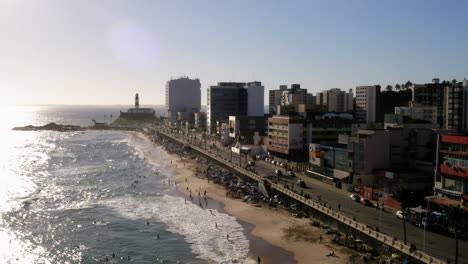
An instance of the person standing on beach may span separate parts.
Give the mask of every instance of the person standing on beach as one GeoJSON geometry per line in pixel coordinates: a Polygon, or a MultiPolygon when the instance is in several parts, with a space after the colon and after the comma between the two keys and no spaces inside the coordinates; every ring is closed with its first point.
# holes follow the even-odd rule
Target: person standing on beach
{"type": "Polygon", "coordinates": [[[257,264],[261,264],[261,260],[259,256],[257,259],[257,264]]]}

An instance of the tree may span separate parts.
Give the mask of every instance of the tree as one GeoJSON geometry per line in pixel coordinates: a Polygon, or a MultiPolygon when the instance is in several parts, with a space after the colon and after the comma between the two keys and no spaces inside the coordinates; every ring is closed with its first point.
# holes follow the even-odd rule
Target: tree
{"type": "Polygon", "coordinates": [[[405,88],[407,89],[412,88],[410,87],[414,84],[412,82],[408,80],[405,84],[405,88]]]}
{"type": "Polygon", "coordinates": [[[461,205],[452,205],[447,208],[447,221],[449,225],[450,226],[454,228],[455,248],[455,264],[458,264],[458,239],[457,232],[463,228],[464,220],[464,209],[459,206],[461,205]]]}
{"type": "Polygon", "coordinates": [[[457,80],[455,79],[453,79],[452,82],[452,84],[457,84],[457,80]]]}
{"type": "Polygon", "coordinates": [[[396,84],[395,87],[396,90],[399,91],[401,90],[401,88],[400,84],[396,84]]]}
{"type": "Polygon", "coordinates": [[[393,89],[392,85],[387,85],[386,88],[387,93],[388,92],[392,91],[392,87],[393,89]]]}
{"type": "Polygon", "coordinates": [[[405,221],[406,223],[407,209],[409,208],[410,198],[411,200],[411,195],[406,188],[402,187],[396,191],[395,195],[397,199],[400,203],[401,208],[403,213],[402,212],[403,217],[402,217],[404,236],[404,243],[407,244],[407,239],[406,228],[405,221]]]}

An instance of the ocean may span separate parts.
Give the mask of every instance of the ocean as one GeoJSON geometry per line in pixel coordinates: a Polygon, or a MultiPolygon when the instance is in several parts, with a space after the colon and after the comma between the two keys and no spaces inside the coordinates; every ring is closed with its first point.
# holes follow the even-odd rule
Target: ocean
{"type": "Polygon", "coordinates": [[[111,122],[125,107],[20,106],[3,108],[0,129],[0,263],[219,263],[256,263],[248,257],[250,242],[241,223],[234,218],[220,211],[211,212],[185,201],[184,197],[167,182],[174,173],[160,148],[153,146],[134,134],[108,131],[93,131],[62,133],[50,131],[12,131],[13,126],[43,125],[53,121],[60,124],[91,125],[93,120],[111,122]],[[158,157],[150,162],[144,155],[158,157]],[[224,238],[227,232],[234,244],[224,238]],[[214,221],[223,231],[214,229],[214,221]]]}

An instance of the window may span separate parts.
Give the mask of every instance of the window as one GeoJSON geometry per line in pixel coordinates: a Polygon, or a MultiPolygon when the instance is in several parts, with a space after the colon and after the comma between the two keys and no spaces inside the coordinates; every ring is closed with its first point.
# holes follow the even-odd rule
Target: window
{"type": "Polygon", "coordinates": [[[444,178],[443,185],[444,187],[442,188],[453,191],[460,192],[462,191],[462,181],[458,181],[446,178],[444,178]]]}

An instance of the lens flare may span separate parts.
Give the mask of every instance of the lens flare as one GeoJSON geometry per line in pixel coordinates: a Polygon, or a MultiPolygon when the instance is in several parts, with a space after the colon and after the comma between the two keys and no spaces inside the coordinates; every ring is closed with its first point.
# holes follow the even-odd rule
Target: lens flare
{"type": "Polygon", "coordinates": [[[159,57],[158,50],[158,44],[151,32],[142,26],[130,21],[121,21],[113,26],[113,27],[108,34],[108,42],[114,56],[121,62],[132,68],[139,70],[151,70],[157,66],[159,57]]]}

